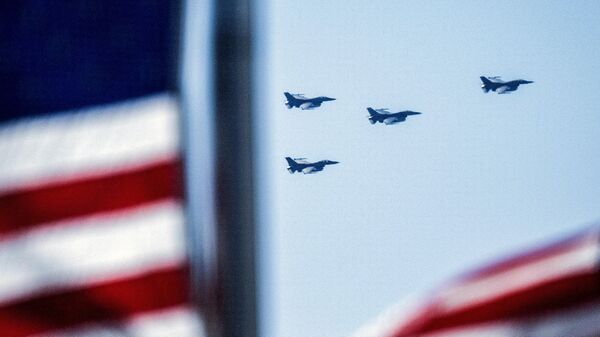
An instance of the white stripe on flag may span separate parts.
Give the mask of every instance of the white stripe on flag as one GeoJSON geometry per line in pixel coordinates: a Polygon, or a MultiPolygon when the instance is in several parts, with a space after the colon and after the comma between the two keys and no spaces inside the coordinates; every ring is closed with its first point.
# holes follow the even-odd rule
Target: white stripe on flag
{"type": "Polygon", "coordinates": [[[187,337],[204,337],[202,322],[192,308],[184,307],[178,307],[160,311],[141,314],[124,321],[101,324],[90,324],[84,327],[57,332],[37,335],[37,337],[103,337],[164,337],[168,336],[187,337]]]}
{"type": "Polygon", "coordinates": [[[489,276],[467,281],[444,290],[441,294],[440,308],[448,311],[492,300],[516,291],[525,289],[546,282],[577,273],[593,271],[596,267],[599,254],[599,247],[595,240],[595,236],[589,236],[580,245],[560,254],[542,258],[533,262],[489,276]]]}
{"type": "Polygon", "coordinates": [[[0,243],[0,265],[2,269],[0,280],[0,303],[5,303],[23,296],[30,296],[38,292],[57,288],[61,289],[76,286],[87,286],[106,280],[125,277],[165,266],[183,265],[185,258],[185,249],[183,227],[183,216],[181,206],[176,201],[164,201],[133,209],[65,221],[55,226],[43,226],[0,243]]]}
{"type": "Polygon", "coordinates": [[[35,118],[6,125],[0,128],[0,158],[5,158],[0,163],[0,190],[6,190],[17,186],[22,187],[38,181],[59,177],[63,178],[72,174],[85,172],[89,173],[98,172],[109,173],[114,167],[136,166],[159,159],[175,157],[179,151],[177,105],[173,96],[162,94],[151,97],[85,109],[77,112],[48,117],[35,118]]]}

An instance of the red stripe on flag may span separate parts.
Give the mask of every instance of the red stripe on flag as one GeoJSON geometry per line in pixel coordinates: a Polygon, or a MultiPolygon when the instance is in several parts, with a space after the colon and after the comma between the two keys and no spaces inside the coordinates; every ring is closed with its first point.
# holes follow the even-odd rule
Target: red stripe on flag
{"type": "Polygon", "coordinates": [[[0,196],[0,237],[15,231],[25,230],[40,223],[47,223],[59,220],[123,209],[167,198],[181,198],[182,190],[180,160],[173,160],[157,162],[144,167],[115,173],[83,178],[76,178],[5,193],[0,196]]]}
{"type": "Polygon", "coordinates": [[[420,316],[413,320],[410,324],[399,329],[393,336],[399,337],[412,336],[440,331],[448,329],[495,321],[504,321],[519,320],[545,314],[600,299],[600,277],[597,272],[574,275],[542,284],[532,288],[506,295],[488,302],[446,313],[441,312],[435,303],[423,311],[420,316]]]}
{"type": "Polygon", "coordinates": [[[183,267],[171,267],[132,278],[117,280],[102,284],[69,291],[38,296],[30,299],[0,307],[0,332],[3,337],[17,337],[67,328],[82,324],[93,322],[111,322],[118,325],[118,321],[122,321],[136,314],[178,306],[188,303],[189,299],[188,288],[188,270],[183,267]]]}

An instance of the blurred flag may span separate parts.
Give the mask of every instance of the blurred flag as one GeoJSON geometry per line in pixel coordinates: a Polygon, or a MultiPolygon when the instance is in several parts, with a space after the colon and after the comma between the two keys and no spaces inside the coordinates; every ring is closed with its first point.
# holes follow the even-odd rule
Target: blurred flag
{"type": "Polygon", "coordinates": [[[444,288],[418,309],[400,316],[387,315],[375,324],[361,330],[356,336],[392,336],[396,337],[419,336],[427,337],[450,336],[553,337],[587,337],[600,335],[600,272],[599,268],[600,248],[600,232],[596,227],[575,236],[486,267],[461,278],[444,288]]]}
{"type": "Polygon", "coordinates": [[[106,1],[52,3],[25,1],[7,7],[2,16],[6,40],[13,44],[4,50],[0,68],[2,79],[2,112],[0,127],[0,325],[0,335],[4,337],[39,335],[64,336],[201,336],[201,326],[190,299],[184,228],[183,187],[177,98],[168,92],[172,41],[178,39],[171,27],[177,27],[176,8],[161,1],[133,2],[106,1]]]}

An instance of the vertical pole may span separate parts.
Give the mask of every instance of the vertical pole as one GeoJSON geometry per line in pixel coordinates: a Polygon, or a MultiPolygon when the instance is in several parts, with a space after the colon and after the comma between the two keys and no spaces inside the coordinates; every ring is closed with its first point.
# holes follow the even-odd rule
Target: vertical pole
{"type": "Polygon", "coordinates": [[[215,10],[214,25],[214,89],[215,105],[213,110],[217,143],[216,158],[216,211],[218,246],[217,286],[218,294],[217,310],[220,321],[221,337],[257,337],[257,325],[255,224],[252,145],[251,82],[251,16],[250,0],[219,0],[214,3],[215,10]]]}
{"type": "Polygon", "coordinates": [[[251,115],[251,51],[250,0],[232,0],[202,1],[186,0],[184,8],[184,24],[180,75],[182,108],[183,112],[182,125],[184,140],[186,191],[188,226],[187,232],[191,269],[192,292],[202,315],[208,337],[254,337],[258,335],[257,318],[255,224],[251,115]]]}

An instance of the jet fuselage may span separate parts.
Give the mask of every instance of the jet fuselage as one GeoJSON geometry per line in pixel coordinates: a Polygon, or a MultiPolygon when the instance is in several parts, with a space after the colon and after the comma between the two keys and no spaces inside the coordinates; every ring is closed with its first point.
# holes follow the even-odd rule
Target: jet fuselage
{"type": "Polygon", "coordinates": [[[316,162],[311,163],[300,161],[304,159],[294,159],[290,157],[285,157],[288,164],[287,170],[292,174],[296,172],[301,172],[305,174],[310,174],[318,172],[323,170],[325,166],[330,165],[337,164],[340,162],[329,160],[323,160],[316,162]]]}
{"type": "Polygon", "coordinates": [[[516,91],[521,84],[526,84],[535,83],[531,81],[520,79],[506,82],[500,81],[495,81],[492,79],[487,77],[481,76],[480,78],[482,82],[481,89],[486,93],[490,91],[498,92],[496,93],[501,94],[516,91]]]}
{"type": "Polygon", "coordinates": [[[327,97],[325,96],[321,96],[313,98],[306,98],[299,95],[293,95],[288,92],[283,93],[288,100],[284,103],[288,109],[295,107],[305,110],[313,109],[320,106],[323,102],[336,100],[334,98],[327,97]]]}
{"type": "Polygon", "coordinates": [[[368,119],[371,124],[379,123],[383,123],[387,125],[399,123],[405,121],[408,116],[422,114],[418,112],[408,110],[394,113],[388,113],[386,109],[374,109],[370,107],[367,109],[369,113],[368,119]]]}

